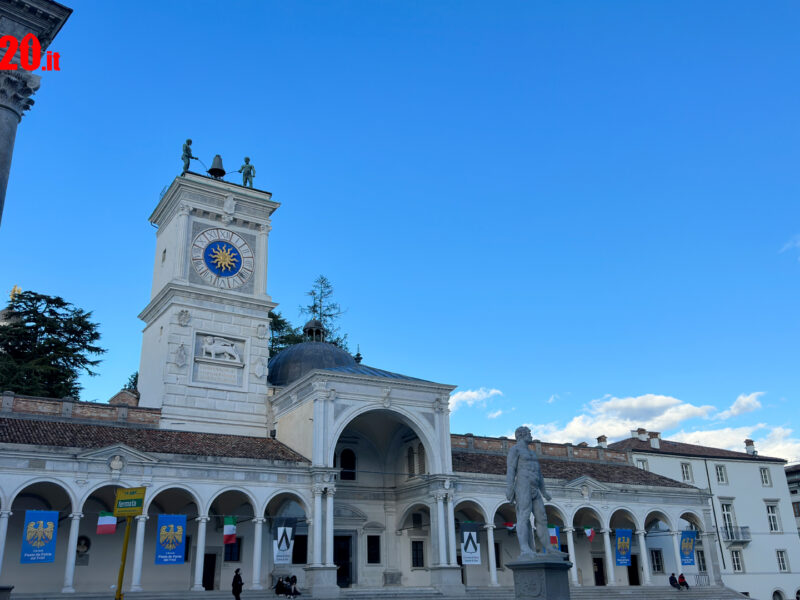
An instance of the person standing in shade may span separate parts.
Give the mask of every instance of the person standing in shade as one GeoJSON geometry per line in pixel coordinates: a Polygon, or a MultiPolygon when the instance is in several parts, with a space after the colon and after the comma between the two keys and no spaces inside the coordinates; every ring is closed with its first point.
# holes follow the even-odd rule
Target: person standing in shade
{"type": "Polygon", "coordinates": [[[232,594],[236,600],[240,600],[240,596],[243,588],[243,580],[238,567],[235,571],[234,576],[232,582],[232,594]]]}

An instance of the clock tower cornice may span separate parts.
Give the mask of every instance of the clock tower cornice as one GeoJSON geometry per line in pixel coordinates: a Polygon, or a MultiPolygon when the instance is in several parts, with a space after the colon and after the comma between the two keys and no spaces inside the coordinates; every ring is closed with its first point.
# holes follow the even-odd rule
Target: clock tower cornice
{"type": "Polygon", "coordinates": [[[253,189],[188,172],[176,178],[164,193],[149,219],[151,223],[161,229],[180,213],[190,214],[196,217],[253,230],[259,230],[269,225],[271,216],[281,204],[271,200],[272,196],[270,192],[253,189]]]}

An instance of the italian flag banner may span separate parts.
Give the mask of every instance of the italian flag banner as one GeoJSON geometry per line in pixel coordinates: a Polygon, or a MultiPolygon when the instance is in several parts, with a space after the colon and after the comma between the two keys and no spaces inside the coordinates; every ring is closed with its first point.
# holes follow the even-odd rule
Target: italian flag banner
{"type": "Polygon", "coordinates": [[[558,526],[548,525],[549,536],[551,545],[557,549],[560,547],[559,537],[560,533],[560,529],[558,526]]]}
{"type": "Polygon", "coordinates": [[[98,518],[96,534],[115,534],[117,520],[113,513],[109,512],[100,512],[98,518]]]}
{"type": "Polygon", "coordinates": [[[236,517],[232,516],[230,517],[225,517],[224,519],[223,540],[224,544],[236,544],[236,517]]]}
{"type": "Polygon", "coordinates": [[[595,532],[593,528],[585,527],[584,529],[586,537],[588,538],[589,542],[592,542],[595,536],[595,532]]]}

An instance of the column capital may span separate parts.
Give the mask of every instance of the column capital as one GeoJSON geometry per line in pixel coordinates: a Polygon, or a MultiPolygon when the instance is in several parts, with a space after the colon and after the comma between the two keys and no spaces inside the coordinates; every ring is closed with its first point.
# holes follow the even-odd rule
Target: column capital
{"type": "Polygon", "coordinates": [[[573,533],[575,530],[575,528],[571,527],[566,527],[561,531],[564,531],[566,533],[573,533]]]}
{"type": "Polygon", "coordinates": [[[635,532],[636,535],[646,535],[646,530],[638,530],[638,528],[635,532]]]}
{"type": "Polygon", "coordinates": [[[149,516],[145,514],[143,514],[135,517],[136,521],[139,522],[146,522],[149,518],[149,516]]]}
{"type": "Polygon", "coordinates": [[[447,493],[443,491],[437,491],[433,493],[432,492],[432,497],[438,502],[442,502],[446,499],[447,493]]]}
{"type": "Polygon", "coordinates": [[[20,121],[25,111],[31,108],[35,101],[30,97],[40,88],[41,77],[22,71],[2,71],[0,74],[0,106],[4,107],[15,113],[20,121]]]}
{"type": "Polygon", "coordinates": [[[210,519],[210,517],[206,515],[201,515],[195,518],[195,520],[199,523],[207,523],[210,519]]]}
{"type": "Polygon", "coordinates": [[[262,517],[255,517],[251,520],[256,524],[262,524],[266,522],[266,518],[262,517]]]}
{"type": "Polygon", "coordinates": [[[13,512],[9,510],[0,510],[0,519],[4,518],[8,518],[13,515],[13,512]]]}
{"type": "Polygon", "coordinates": [[[69,515],[71,519],[75,520],[79,520],[84,516],[83,513],[78,512],[74,512],[69,515]]]}
{"type": "Polygon", "coordinates": [[[673,536],[679,536],[681,533],[681,531],[670,531],[669,534],[673,536]]]}
{"type": "Polygon", "coordinates": [[[271,231],[272,227],[270,220],[266,222],[262,223],[259,226],[259,232],[262,234],[268,235],[271,231]]]}
{"type": "Polygon", "coordinates": [[[316,496],[320,496],[324,493],[325,489],[326,486],[322,484],[314,484],[312,487],[311,492],[312,490],[312,495],[316,496]]]}
{"type": "Polygon", "coordinates": [[[488,531],[489,530],[493,530],[497,527],[495,525],[491,524],[487,524],[485,525],[484,525],[483,529],[488,531]]]}
{"type": "Polygon", "coordinates": [[[337,489],[333,486],[330,485],[326,487],[326,495],[331,498],[336,495],[335,494],[337,489]]]}

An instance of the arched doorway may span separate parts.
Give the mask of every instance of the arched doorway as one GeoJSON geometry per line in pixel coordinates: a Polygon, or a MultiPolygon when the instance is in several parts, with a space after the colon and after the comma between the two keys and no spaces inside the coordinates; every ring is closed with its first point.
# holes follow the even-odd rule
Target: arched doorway
{"type": "Polygon", "coordinates": [[[494,537],[496,564],[498,572],[498,584],[503,585],[513,585],[513,575],[510,569],[505,568],[505,564],[518,558],[520,554],[520,549],[516,533],[516,513],[514,505],[506,502],[502,504],[495,510],[492,520],[494,527],[494,537]]]}
{"type": "Polygon", "coordinates": [[[298,588],[303,589],[307,587],[306,577],[304,569],[310,562],[311,543],[306,504],[300,496],[288,491],[279,493],[272,497],[267,504],[264,515],[266,519],[267,531],[265,538],[267,548],[265,562],[269,574],[265,585],[272,588],[280,577],[287,578],[296,577],[298,588]]]}
{"type": "Polygon", "coordinates": [[[668,576],[673,572],[677,574],[681,572],[680,560],[677,550],[677,544],[673,538],[673,530],[671,521],[667,515],[660,511],[652,511],[645,517],[646,544],[650,563],[651,577],[654,585],[668,585],[668,576]]]}
{"type": "Polygon", "coordinates": [[[605,586],[607,582],[606,575],[607,566],[603,543],[602,522],[600,514],[594,509],[590,507],[581,507],[573,514],[572,525],[575,531],[575,575],[573,581],[582,586],[605,586]]]}
{"type": "Polygon", "coordinates": [[[642,553],[647,551],[638,546],[636,531],[639,529],[637,520],[631,511],[624,509],[618,509],[612,513],[609,523],[609,527],[614,533],[612,540],[612,549],[616,548],[616,541],[619,536],[617,530],[630,530],[630,536],[628,540],[630,547],[630,564],[626,566],[616,566],[616,551],[612,552],[611,560],[615,560],[612,569],[615,577],[615,581],[622,585],[640,586],[644,579],[642,553]]]}
{"type": "Polygon", "coordinates": [[[682,572],[693,587],[706,587],[710,585],[709,568],[709,561],[716,557],[708,555],[704,546],[703,527],[701,518],[693,512],[683,512],[678,521],[678,532],[689,531],[694,533],[695,537],[693,551],[687,556],[681,554],[681,564],[679,573],[682,572]]]}
{"type": "Polygon", "coordinates": [[[232,581],[235,569],[240,568],[246,573],[256,566],[254,559],[256,530],[260,536],[263,531],[259,523],[254,523],[255,514],[254,499],[242,490],[227,490],[220,493],[212,500],[208,512],[209,521],[204,555],[203,580],[208,583],[213,576],[215,589],[223,589],[232,581]]]}
{"type": "MultiPolygon", "coordinates": [[[[471,586],[486,586],[491,583],[487,567],[489,563],[488,552],[494,552],[494,548],[489,548],[485,528],[487,521],[483,507],[475,500],[461,500],[454,507],[457,555],[457,564],[461,567],[463,584],[471,586]],[[463,533],[468,530],[474,533],[474,537],[469,538],[468,542],[475,541],[478,547],[479,563],[469,562],[465,563],[462,548],[463,533]]],[[[474,554],[470,552],[470,560],[474,554]]],[[[471,546],[471,550],[475,548],[471,546]]]]}
{"type": "MultiPolygon", "coordinates": [[[[2,572],[9,573],[19,563],[22,549],[23,532],[26,518],[26,511],[51,511],[56,513],[56,521],[47,521],[53,523],[52,534],[48,539],[56,538],[54,562],[44,562],[28,565],[28,576],[22,580],[14,581],[15,591],[24,592],[49,592],[60,591],[64,581],[64,588],[72,587],[72,581],[67,582],[66,563],[65,558],[70,550],[70,537],[74,537],[77,545],[77,538],[79,513],[73,513],[73,500],[67,489],[57,482],[49,481],[38,481],[27,485],[16,493],[12,500],[10,509],[13,514],[9,517],[2,572]],[[74,522],[75,534],[71,536],[74,522]]],[[[43,527],[47,529],[49,524],[43,523],[43,527]]]]}
{"type": "Polygon", "coordinates": [[[421,503],[416,503],[406,509],[400,517],[398,531],[402,536],[398,546],[399,559],[397,563],[398,570],[403,574],[402,584],[409,587],[426,586],[430,584],[429,568],[437,562],[434,558],[434,549],[432,539],[431,511],[428,505],[421,503]]]}

